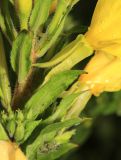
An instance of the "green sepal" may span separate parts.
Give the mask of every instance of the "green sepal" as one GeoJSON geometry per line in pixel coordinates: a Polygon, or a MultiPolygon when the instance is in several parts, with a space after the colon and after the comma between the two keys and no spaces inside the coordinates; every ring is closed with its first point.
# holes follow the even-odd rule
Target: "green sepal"
{"type": "Polygon", "coordinates": [[[77,50],[79,45],[81,45],[81,41],[83,36],[82,35],[78,35],[78,36],[75,40],[70,43],[65,47],[58,53],[48,62],[40,63],[33,64],[33,66],[40,67],[40,68],[44,68],[53,67],[53,66],[58,64],[68,57],[72,54],[74,54],[72,53],[76,51],[74,50],[77,50]]]}
{"type": "MultiPolygon", "coordinates": [[[[78,37],[77,38],[77,44],[75,43],[74,42],[75,48],[71,54],[67,57],[60,63],[51,69],[50,71],[45,78],[45,82],[49,80],[47,79],[50,79],[51,76],[55,74],[61,72],[59,71],[69,70],[84,59],[88,57],[93,54],[93,49],[87,41],[85,37],[82,35],[78,37]]],[[[70,49],[71,51],[71,48],[70,49]]]]}

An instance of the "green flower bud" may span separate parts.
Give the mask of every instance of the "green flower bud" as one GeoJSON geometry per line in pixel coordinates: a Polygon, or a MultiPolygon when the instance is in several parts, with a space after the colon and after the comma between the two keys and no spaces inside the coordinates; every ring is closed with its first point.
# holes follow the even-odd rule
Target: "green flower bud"
{"type": "Polygon", "coordinates": [[[13,136],[15,132],[16,127],[16,123],[14,119],[10,120],[7,124],[7,129],[10,136],[10,137],[14,137],[13,136]]]}
{"type": "Polygon", "coordinates": [[[21,122],[24,120],[24,116],[21,110],[17,110],[17,120],[21,122]]]}
{"type": "Polygon", "coordinates": [[[25,131],[24,124],[20,123],[19,122],[15,132],[15,139],[18,143],[19,142],[24,138],[24,136],[25,131]]]}
{"type": "Polygon", "coordinates": [[[20,24],[21,30],[26,29],[28,29],[28,20],[31,12],[32,6],[32,0],[14,0],[14,2],[15,8],[19,18],[20,22],[20,24]]]}
{"type": "Polygon", "coordinates": [[[1,119],[4,124],[8,119],[8,118],[7,114],[3,111],[1,113],[1,119]]]}

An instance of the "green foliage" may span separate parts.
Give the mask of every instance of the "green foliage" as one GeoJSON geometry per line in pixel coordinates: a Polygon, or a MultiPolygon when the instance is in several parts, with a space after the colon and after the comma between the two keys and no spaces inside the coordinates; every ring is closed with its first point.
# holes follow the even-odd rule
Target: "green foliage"
{"type": "Polygon", "coordinates": [[[53,59],[48,62],[42,63],[37,63],[33,65],[41,68],[46,68],[54,66],[58,64],[62,61],[64,60],[72,54],[74,54],[72,53],[76,51],[75,50],[79,48],[77,47],[81,45],[82,38],[82,35],[79,35],[75,40],[70,43],[65,47],[57,54],[52,58],[53,59]]]}
{"type": "Polygon", "coordinates": [[[14,137],[17,142],[20,142],[24,137],[25,130],[24,125],[22,122],[18,122],[15,132],[15,133],[14,137]]]}
{"type": "Polygon", "coordinates": [[[0,34],[0,97],[2,104],[5,108],[9,108],[10,107],[11,99],[11,91],[10,84],[9,80],[8,69],[6,61],[6,57],[5,53],[4,46],[1,33],[0,34]]]}
{"type": "Polygon", "coordinates": [[[56,159],[63,155],[69,151],[77,147],[75,144],[70,143],[66,143],[64,144],[63,144],[59,146],[56,147],[58,148],[52,149],[54,148],[49,149],[51,150],[49,151],[46,153],[47,152],[43,153],[38,153],[37,156],[37,160],[48,160],[46,159],[52,160],[56,159]]]}
{"type": "Polygon", "coordinates": [[[85,72],[78,70],[69,70],[75,65],[82,60],[92,54],[92,49],[87,44],[83,45],[83,35],[78,36],[73,42],[71,38],[73,31],[66,35],[62,34],[70,27],[65,26],[65,23],[68,18],[69,13],[78,0],[61,0],[57,1],[57,5],[51,14],[50,10],[54,0],[40,0],[32,1],[28,4],[24,1],[14,1],[12,0],[8,1],[7,0],[0,2],[3,5],[0,8],[0,30],[4,35],[0,40],[0,98],[2,105],[5,109],[1,108],[0,113],[0,140],[14,140],[14,142],[21,146],[22,150],[26,155],[29,160],[41,160],[48,159],[53,160],[58,158],[69,151],[77,147],[76,144],[71,143],[71,139],[75,133],[75,129],[81,122],[79,116],[67,118],[66,117],[71,109],[73,104],[77,99],[81,92],[75,93],[71,93],[69,89],[70,87],[78,78],[78,77],[85,72]],[[77,50],[82,48],[82,54],[77,50]],[[41,69],[37,68],[38,64],[41,69]],[[58,66],[62,64],[62,68],[58,66]],[[64,39],[62,44],[60,42],[64,39]],[[57,64],[57,71],[55,68],[57,64]],[[48,67],[48,70],[44,69],[48,67]],[[70,41],[71,43],[67,45],[70,41]]]}
{"type": "Polygon", "coordinates": [[[64,27],[65,21],[69,12],[74,5],[75,4],[75,0],[70,1],[70,0],[68,2],[64,0],[60,0],[62,1],[58,1],[57,7],[54,15],[52,20],[48,26],[47,30],[45,34],[40,42],[40,47],[37,51],[38,56],[41,57],[45,55],[45,54],[52,45],[54,44],[61,33],[64,27]]]}
{"type": "Polygon", "coordinates": [[[29,25],[31,30],[35,33],[36,33],[41,26],[44,25],[49,15],[50,5],[51,7],[52,0],[43,0],[45,1],[41,0],[36,0],[34,7],[32,11],[32,13],[30,19],[29,25]]]}
{"type": "Polygon", "coordinates": [[[36,119],[38,115],[39,115],[56,100],[61,93],[66,90],[73,81],[76,80],[81,73],[80,71],[75,71],[71,70],[73,71],[66,71],[58,74],[54,76],[44,85],[38,89],[37,90],[29,100],[25,106],[25,110],[24,111],[27,118],[28,119],[36,119]]]}
{"type": "Polygon", "coordinates": [[[13,69],[18,75],[18,82],[21,83],[24,81],[30,69],[31,65],[31,57],[32,41],[32,37],[31,33],[30,33],[26,31],[22,31],[17,37],[13,44],[11,54],[11,64],[13,68],[13,69]]]}
{"type": "MultiPolygon", "coordinates": [[[[0,140],[11,140],[18,144],[29,160],[53,160],[58,158],[73,149],[77,149],[77,144],[82,145],[88,137],[91,132],[91,128],[94,117],[101,115],[108,115],[116,113],[116,114],[121,115],[120,98],[120,93],[114,94],[104,94],[95,100],[91,99],[91,107],[87,106],[87,108],[83,111],[88,100],[90,99],[91,95],[89,89],[88,91],[81,85],[74,83],[84,71],[81,71],[83,64],[77,66],[77,64],[86,58],[93,54],[93,48],[87,42],[82,34],[86,32],[88,26],[81,26],[81,21],[72,16],[73,11],[69,14],[73,7],[79,0],[58,0],[52,14],[50,10],[54,1],[52,0],[30,0],[30,4],[27,4],[25,0],[2,0],[0,4],[0,83],[0,140]]],[[[85,66],[86,61],[84,61],[85,66]]]]}
{"type": "Polygon", "coordinates": [[[31,160],[31,158],[33,159],[36,155],[36,151],[39,147],[40,146],[44,145],[45,141],[47,143],[53,140],[54,142],[54,137],[56,136],[57,132],[59,132],[61,129],[66,127],[67,128],[68,128],[74,125],[79,123],[80,121],[80,119],[76,118],[77,119],[68,120],[64,122],[52,123],[54,124],[49,125],[42,130],[39,135],[32,144],[30,144],[27,148],[27,158],[28,156],[31,160]]]}
{"type": "Polygon", "coordinates": [[[14,40],[17,34],[17,32],[14,26],[11,15],[10,14],[10,2],[7,0],[3,0],[5,1],[1,1],[1,6],[3,7],[0,7],[0,24],[1,28],[7,37],[10,43],[14,40]]]}
{"type": "Polygon", "coordinates": [[[25,130],[24,137],[22,141],[22,143],[26,141],[31,135],[34,130],[41,122],[41,120],[38,120],[34,121],[27,121],[25,125],[25,130]]]}
{"type": "Polygon", "coordinates": [[[35,128],[40,124],[41,120],[35,121],[30,121],[26,120],[26,119],[23,114],[22,111],[18,110],[19,111],[14,112],[16,113],[9,111],[9,114],[4,113],[6,112],[1,112],[1,117],[3,126],[4,126],[9,134],[9,135],[12,139],[14,137],[16,141],[18,144],[22,143],[27,140],[27,139],[32,133],[35,128]]]}
{"type": "Polygon", "coordinates": [[[0,124],[0,140],[8,140],[9,139],[1,123],[0,124]]]}
{"type": "Polygon", "coordinates": [[[74,93],[76,94],[72,94],[64,97],[60,103],[57,107],[56,111],[49,117],[42,123],[51,123],[56,120],[63,118],[71,107],[74,101],[80,94],[81,93],[74,93]]]}
{"type": "MultiPolygon", "coordinates": [[[[91,54],[92,56],[93,51],[91,46],[90,48],[90,46],[85,40],[83,36],[79,36],[75,41],[78,43],[76,45],[73,40],[72,44],[74,48],[74,52],[73,50],[70,49],[72,49],[70,43],[68,46],[68,51],[72,52],[71,53],[70,56],[68,56],[57,65],[51,69],[51,70],[47,75],[45,78],[45,82],[46,81],[53,75],[65,70],[70,70],[72,68],[81,61],[86,58],[90,56],[91,54]]],[[[66,51],[66,49],[63,49],[62,52],[63,55],[66,51]]]]}

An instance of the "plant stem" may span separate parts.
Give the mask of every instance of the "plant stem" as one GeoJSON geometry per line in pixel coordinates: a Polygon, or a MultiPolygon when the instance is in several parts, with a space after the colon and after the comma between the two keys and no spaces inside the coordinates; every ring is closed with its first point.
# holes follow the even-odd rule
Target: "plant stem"
{"type": "Polygon", "coordinates": [[[26,79],[22,84],[19,84],[17,81],[16,86],[14,92],[13,98],[12,101],[12,107],[13,109],[17,109],[18,107],[22,107],[22,106],[31,95],[32,93],[32,86],[33,78],[35,73],[35,69],[32,67],[30,70],[26,79]]]}
{"type": "MultiPolygon", "coordinates": [[[[12,107],[14,110],[17,109],[17,108],[22,106],[31,95],[32,94],[31,91],[32,93],[33,80],[34,76],[36,73],[36,68],[32,67],[31,67],[25,81],[20,84],[20,82],[19,84],[17,80],[16,84],[13,97],[12,100],[12,107]]],[[[36,63],[37,57],[35,51],[35,40],[34,38],[32,43],[31,58],[31,62],[32,64],[36,63]]]]}

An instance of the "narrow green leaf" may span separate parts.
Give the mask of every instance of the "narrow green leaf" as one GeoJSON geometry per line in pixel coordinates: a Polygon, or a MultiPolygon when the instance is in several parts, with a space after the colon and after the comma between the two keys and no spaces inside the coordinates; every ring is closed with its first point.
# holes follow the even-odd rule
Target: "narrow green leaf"
{"type": "Polygon", "coordinates": [[[62,129],[65,128],[69,128],[74,125],[76,125],[80,123],[80,119],[78,118],[74,118],[76,119],[71,119],[66,121],[52,124],[44,128],[39,135],[32,144],[30,144],[27,148],[27,157],[30,158],[31,158],[32,155],[32,158],[34,154],[35,155],[39,147],[43,145],[45,141],[46,142],[51,142],[49,141],[54,140],[54,138],[57,133],[58,132],[62,129]]]}
{"type": "Polygon", "coordinates": [[[90,91],[91,90],[86,90],[88,91],[83,91],[83,93],[79,95],[77,99],[71,108],[66,116],[66,119],[75,118],[73,117],[78,117],[85,107],[92,95],[90,91]]]}
{"type": "Polygon", "coordinates": [[[26,122],[25,126],[25,130],[24,139],[23,138],[22,143],[27,140],[27,138],[31,135],[34,130],[41,122],[41,120],[37,120],[39,121],[30,121],[26,122]]]}
{"type": "Polygon", "coordinates": [[[75,133],[75,132],[74,128],[73,130],[67,131],[62,134],[56,136],[55,139],[55,140],[57,144],[61,144],[68,143],[71,138],[75,133]]]}
{"type": "Polygon", "coordinates": [[[49,15],[49,12],[52,0],[36,0],[34,7],[32,11],[32,13],[30,19],[29,26],[30,24],[30,29],[35,33],[37,30],[38,32],[39,27],[43,25],[46,21],[49,15]]]}
{"type": "Polygon", "coordinates": [[[11,44],[11,39],[8,34],[7,31],[7,26],[6,28],[4,17],[1,11],[1,7],[0,9],[0,27],[2,31],[6,37],[10,44],[11,44]]]}
{"type": "Polygon", "coordinates": [[[82,121],[81,120],[80,118],[72,118],[74,119],[70,119],[63,122],[54,123],[49,125],[43,129],[41,133],[42,135],[46,134],[50,134],[52,132],[53,133],[54,132],[55,133],[59,131],[61,130],[59,129],[68,128],[76,124],[78,124],[82,121]]]}
{"type": "Polygon", "coordinates": [[[18,81],[20,82],[24,81],[26,77],[31,66],[31,59],[30,55],[31,57],[32,41],[32,37],[31,33],[30,33],[26,31],[22,31],[17,37],[13,44],[12,50],[11,53],[11,64],[13,69],[18,75],[18,81]]]}
{"type": "Polygon", "coordinates": [[[75,3],[74,4],[74,0],[70,1],[69,1],[62,0],[58,1],[57,7],[53,18],[51,22],[48,27],[46,32],[42,39],[41,39],[39,43],[40,43],[40,45],[37,50],[38,57],[43,57],[41,56],[45,55],[48,50],[54,43],[57,39],[62,31],[65,23],[65,20],[69,12],[75,3]]]}
{"type": "Polygon", "coordinates": [[[9,140],[9,139],[6,132],[5,131],[1,123],[0,124],[0,140],[9,140]]]}
{"type": "Polygon", "coordinates": [[[59,1],[58,2],[57,7],[53,18],[49,26],[47,31],[49,35],[52,35],[58,28],[65,16],[68,15],[68,14],[73,6],[80,0],[74,1],[76,0],[61,0],[59,1]]]}
{"type": "Polygon", "coordinates": [[[52,34],[50,38],[48,34],[48,33],[44,35],[46,36],[43,36],[42,40],[39,41],[41,42],[38,42],[42,45],[41,46],[37,51],[36,50],[38,57],[41,57],[45,55],[45,54],[48,50],[56,41],[63,29],[64,24],[65,22],[65,18],[67,17],[64,17],[64,18],[58,27],[55,31],[53,35],[52,34]]]}
{"type": "Polygon", "coordinates": [[[65,15],[68,11],[68,7],[67,9],[68,5],[68,4],[65,0],[62,0],[58,1],[57,7],[53,18],[49,26],[48,27],[48,32],[47,30],[48,34],[53,34],[60,24],[60,23],[65,15]]]}
{"type": "Polygon", "coordinates": [[[58,107],[57,105],[57,110],[54,112],[56,113],[54,113],[43,122],[44,123],[50,123],[56,120],[56,119],[60,119],[60,118],[64,117],[64,116],[69,109],[72,105],[72,104],[76,98],[81,94],[79,93],[75,93],[77,94],[72,94],[65,97],[64,96],[64,100],[63,98],[59,105],[58,107]]]}
{"type": "Polygon", "coordinates": [[[2,4],[1,10],[4,16],[2,17],[4,17],[4,21],[6,29],[7,29],[7,33],[11,41],[12,42],[15,38],[17,36],[17,32],[14,26],[12,19],[10,15],[10,7],[9,9],[10,2],[7,0],[5,0],[1,2],[1,6],[2,4]]]}
{"type": "Polygon", "coordinates": [[[36,119],[38,115],[40,115],[48,106],[52,104],[63,91],[67,89],[70,84],[75,80],[76,80],[78,76],[79,76],[81,72],[79,71],[72,70],[68,71],[62,72],[54,76],[44,85],[36,91],[30,99],[25,106],[25,112],[27,119],[36,119]]]}
{"type": "Polygon", "coordinates": [[[37,156],[37,160],[54,160],[58,158],[66,153],[71,150],[77,147],[77,145],[70,143],[67,143],[63,144],[59,146],[54,150],[52,150],[46,153],[38,153],[37,156]]]}
{"type": "Polygon", "coordinates": [[[11,91],[9,79],[8,70],[6,60],[4,48],[2,38],[1,32],[0,34],[0,84],[1,96],[1,100],[2,104],[5,108],[9,108],[10,107],[11,99],[11,91]]]}

